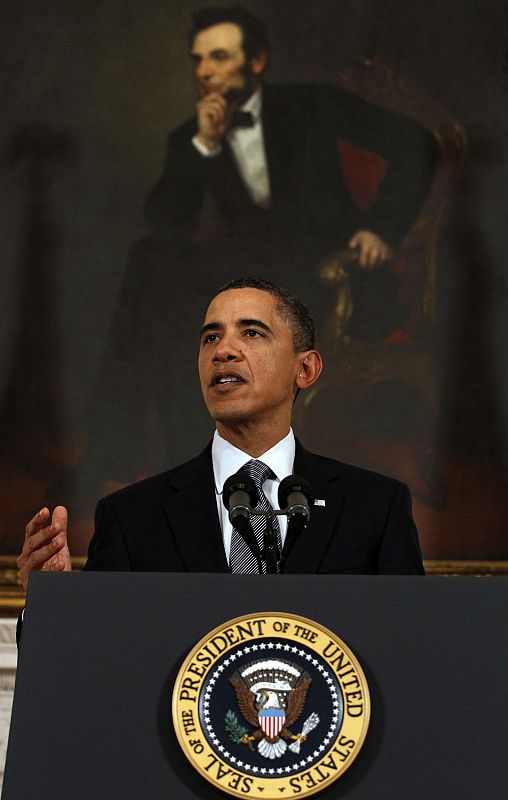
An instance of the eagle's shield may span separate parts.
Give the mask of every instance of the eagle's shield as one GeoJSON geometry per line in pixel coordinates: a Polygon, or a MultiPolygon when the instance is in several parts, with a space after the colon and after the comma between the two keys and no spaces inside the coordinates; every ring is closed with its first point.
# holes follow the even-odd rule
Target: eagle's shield
{"type": "Polygon", "coordinates": [[[260,710],[258,715],[260,727],[269,739],[273,739],[277,737],[284,726],[285,718],[285,713],[284,709],[270,708],[268,709],[260,710]]]}

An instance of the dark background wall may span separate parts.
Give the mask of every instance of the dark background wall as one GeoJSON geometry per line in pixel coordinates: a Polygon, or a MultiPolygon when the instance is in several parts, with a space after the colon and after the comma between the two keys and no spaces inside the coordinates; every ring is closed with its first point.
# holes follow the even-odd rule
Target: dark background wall
{"type": "MultiPolygon", "coordinates": [[[[89,443],[89,398],[100,391],[100,369],[121,295],[131,245],[143,232],[142,203],[161,170],[167,132],[192,113],[194,93],[185,41],[190,11],[203,3],[141,0],[21,0],[3,4],[0,13],[0,64],[4,111],[0,131],[0,235],[2,284],[0,316],[0,533],[5,553],[17,552],[25,519],[61,487],[61,499],[74,509],[74,545],[82,551],[89,535],[94,496],[88,474],[79,467],[89,443]],[[70,469],[73,480],[61,479],[70,469]]],[[[448,487],[447,508],[437,510],[416,499],[415,508],[427,557],[508,558],[506,482],[508,445],[508,305],[507,146],[508,120],[507,5],[499,0],[428,0],[424,3],[374,0],[315,0],[306,4],[245,0],[244,5],[267,21],[274,49],[269,78],[275,81],[334,82],[340,70],[367,55],[381,59],[413,87],[450,111],[467,130],[470,152],[444,225],[438,257],[437,322],[433,346],[442,407],[435,436],[448,487]]],[[[167,467],[195,453],[212,429],[200,404],[197,380],[193,389],[195,402],[180,427],[174,448],[160,445],[158,412],[150,411],[140,423],[142,447],[133,451],[131,479],[167,467]]],[[[175,363],[173,343],[168,340],[166,370],[177,380],[193,371],[193,363],[175,363]]],[[[111,452],[115,445],[105,436],[93,445],[99,453],[111,452]]],[[[402,473],[386,457],[378,459],[383,472],[402,473]]],[[[183,303],[203,303],[192,283],[183,303]]],[[[96,490],[106,491],[124,477],[113,475],[96,490]]]]}

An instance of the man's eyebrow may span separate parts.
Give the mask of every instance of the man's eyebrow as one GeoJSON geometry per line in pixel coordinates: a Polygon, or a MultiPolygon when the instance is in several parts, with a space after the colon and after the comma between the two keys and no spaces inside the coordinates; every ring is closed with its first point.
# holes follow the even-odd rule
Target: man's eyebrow
{"type": "Polygon", "coordinates": [[[209,331],[214,331],[219,330],[220,326],[218,322],[212,322],[204,325],[201,329],[200,334],[200,338],[205,333],[209,331]]]}
{"type": "MultiPolygon", "coordinates": [[[[228,56],[230,55],[230,51],[225,48],[216,48],[208,53],[208,57],[217,58],[217,57],[228,56]]],[[[191,50],[189,53],[189,57],[193,60],[201,60],[204,56],[201,54],[191,50]]]]}
{"type": "Polygon", "coordinates": [[[228,49],[224,48],[216,48],[209,52],[210,57],[215,58],[224,56],[228,56],[230,55],[230,51],[228,49]]]}
{"type": "MultiPolygon", "coordinates": [[[[252,318],[244,318],[237,321],[237,325],[242,328],[249,327],[257,327],[262,329],[273,335],[272,329],[265,323],[260,320],[252,318]]],[[[201,328],[200,337],[201,337],[206,333],[210,331],[217,331],[223,326],[218,322],[211,322],[206,324],[201,328]]]]}
{"type": "Polygon", "coordinates": [[[252,327],[250,326],[258,327],[272,334],[273,332],[271,328],[265,323],[260,320],[256,319],[240,319],[238,324],[242,327],[252,327]]]}

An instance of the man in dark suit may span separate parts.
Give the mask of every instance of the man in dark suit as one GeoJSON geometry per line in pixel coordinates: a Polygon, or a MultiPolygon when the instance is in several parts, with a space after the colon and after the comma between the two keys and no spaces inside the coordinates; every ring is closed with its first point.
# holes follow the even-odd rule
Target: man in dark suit
{"type": "Polygon", "coordinates": [[[204,8],[197,12],[188,38],[199,97],[194,116],[170,134],[163,174],[151,192],[145,206],[146,215],[157,238],[194,250],[196,272],[202,277],[208,263],[210,274],[221,268],[226,274],[240,262],[247,271],[292,285],[297,294],[316,303],[316,314],[327,293],[319,294],[317,264],[333,252],[348,246],[357,249],[360,266],[367,269],[381,265],[413,224],[429,186],[435,143],[432,136],[414,121],[372,105],[357,96],[329,86],[272,85],[262,82],[269,58],[269,45],[263,23],[239,7],[227,8],[204,8]],[[375,152],[384,160],[386,171],[376,200],[368,212],[362,213],[352,198],[338,150],[339,139],[375,152]]]}
{"type": "MultiPolygon", "coordinates": [[[[281,479],[294,472],[303,475],[311,485],[315,498],[309,525],[298,537],[283,569],[290,573],[351,573],[424,574],[408,489],[395,480],[307,452],[294,438],[291,428],[292,407],[297,394],[312,387],[321,375],[322,359],[314,344],[314,324],[306,308],[292,295],[265,281],[249,279],[232,282],[217,293],[209,305],[201,332],[199,371],[203,397],[217,428],[212,443],[200,456],[163,474],[132,485],[101,500],[96,511],[96,531],[90,545],[87,569],[112,570],[230,572],[240,537],[231,526],[221,496],[225,480],[248,462],[269,466],[262,490],[273,507],[281,479]]],[[[59,505],[51,515],[45,507],[28,523],[23,550],[17,562],[25,588],[33,569],[71,570],[67,537],[67,510],[59,505]]],[[[186,380],[186,365],[177,365],[178,380],[186,380]]],[[[284,545],[285,523],[281,517],[280,544],[284,545]]]]}

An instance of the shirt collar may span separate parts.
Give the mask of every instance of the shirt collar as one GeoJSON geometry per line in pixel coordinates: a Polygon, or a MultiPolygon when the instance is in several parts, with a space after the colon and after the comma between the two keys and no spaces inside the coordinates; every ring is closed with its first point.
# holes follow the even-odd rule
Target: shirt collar
{"type": "Polygon", "coordinates": [[[252,116],[255,123],[259,121],[262,111],[262,88],[263,87],[259,86],[243,105],[239,106],[241,111],[249,112],[252,116]]]}
{"type": "MultiPolygon", "coordinates": [[[[252,457],[233,445],[220,436],[216,430],[212,443],[212,459],[216,492],[221,494],[226,479],[236,473],[252,457]]],[[[292,474],[295,455],[295,438],[291,427],[288,434],[271,448],[256,459],[268,465],[272,470],[279,482],[285,477],[292,474]]]]}

